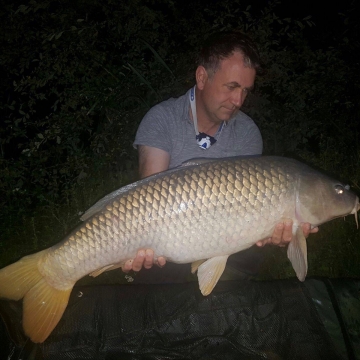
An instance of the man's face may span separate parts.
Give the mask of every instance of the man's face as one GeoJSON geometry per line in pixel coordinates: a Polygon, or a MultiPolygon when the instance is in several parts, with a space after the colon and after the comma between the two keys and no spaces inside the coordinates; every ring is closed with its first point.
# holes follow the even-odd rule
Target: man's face
{"type": "Polygon", "coordinates": [[[243,56],[240,52],[235,52],[228,58],[220,61],[219,68],[213,75],[209,77],[204,68],[202,68],[205,73],[202,82],[196,82],[201,94],[201,99],[204,110],[209,120],[216,122],[226,121],[231,119],[241,107],[249,91],[253,88],[256,74],[256,69],[244,66],[243,56]]]}

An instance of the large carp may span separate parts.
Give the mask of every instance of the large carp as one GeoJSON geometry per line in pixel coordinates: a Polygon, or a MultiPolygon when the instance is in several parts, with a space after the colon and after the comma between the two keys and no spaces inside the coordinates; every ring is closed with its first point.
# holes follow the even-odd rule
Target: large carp
{"type": "Polygon", "coordinates": [[[287,218],[293,219],[293,238],[288,247],[288,256],[299,279],[304,281],[307,271],[307,258],[306,241],[300,223],[307,222],[314,227],[332,219],[355,213],[356,222],[360,199],[346,185],[334,180],[295,160],[277,157],[257,157],[245,158],[237,157],[216,160],[201,160],[188,163],[178,168],[154,175],[124,187],[106,196],[86,212],[82,218],[85,222],[58,244],[35,254],[24,257],[17,262],[0,270],[0,297],[17,300],[23,298],[23,326],[26,334],[35,342],[43,342],[50,334],[62,316],[73,287],[77,280],[88,274],[96,276],[105,271],[120,267],[129,259],[134,258],[139,248],[153,248],[156,257],[163,256],[169,261],[177,263],[193,263],[192,270],[198,272],[199,287],[203,295],[210,294],[224,270],[229,255],[248,248],[260,240],[271,237],[276,224],[287,218]]]}

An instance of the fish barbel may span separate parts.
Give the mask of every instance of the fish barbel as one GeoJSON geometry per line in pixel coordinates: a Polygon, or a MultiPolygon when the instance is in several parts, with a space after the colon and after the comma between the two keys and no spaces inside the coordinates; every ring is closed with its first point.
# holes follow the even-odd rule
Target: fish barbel
{"type": "Polygon", "coordinates": [[[25,333],[35,342],[44,342],[63,315],[72,289],[77,280],[88,274],[96,276],[105,271],[121,267],[128,259],[133,259],[140,248],[152,248],[156,257],[163,256],[169,261],[177,263],[192,263],[192,272],[198,271],[199,288],[204,296],[210,294],[224,270],[229,255],[248,248],[260,240],[271,237],[276,224],[287,219],[293,219],[293,238],[288,247],[288,256],[299,280],[304,281],[307,271],[307,255],[306,240],[300,224],[306,221],[314,227],[335,218],[355,213],[356,223],[360,200],[347,186],[295,160],[278,157],[236,157],[215,160],[194,160],[178,168],[159,173],[119,189],[99,201],[82,216],[83,223],[61,242],[43,251],[24,257],[17,262],[0,270],[0,297],[15,300],[23,299],[23,325],[25,333]]]}

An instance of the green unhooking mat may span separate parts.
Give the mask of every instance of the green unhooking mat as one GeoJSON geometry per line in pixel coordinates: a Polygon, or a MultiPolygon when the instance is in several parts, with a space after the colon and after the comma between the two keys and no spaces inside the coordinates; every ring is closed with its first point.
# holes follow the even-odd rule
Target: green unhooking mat
{"type": "Polygon", "coordinates": [[[23,335],[21,327],[21,302],[0,301],[0,311],[2,319],[0,323],[0,359],[49,359],[53,360],[80,359],[113,360],[132,359],[237,359],[254,360],[267,359],[276,360],[280,359],[303,360],[360,359],[360,280],[340,279],[335,280],[321,279],[309,279],[302,283],[295,279],[266,282],[257,282],[245,280],[219,282],[212,294],[206,297],[201,296],[197,283],[150,285],[111,285],[77,286],[73,290],[68,307],[61,321],[47,340],[42,344],[34,344],[23,335]]]}

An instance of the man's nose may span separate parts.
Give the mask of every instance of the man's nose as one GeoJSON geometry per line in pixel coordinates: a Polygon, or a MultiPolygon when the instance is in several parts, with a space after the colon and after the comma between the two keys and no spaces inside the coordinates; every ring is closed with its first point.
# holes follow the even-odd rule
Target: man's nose
{"type": "Polygon", "coordinates": [[[232,104],[237,107],[240,108],[242,105],[245,99],[246,95],[242,88],[239,88],[235,90],[232,95],[232,104]]]}

